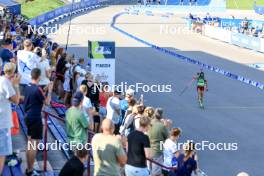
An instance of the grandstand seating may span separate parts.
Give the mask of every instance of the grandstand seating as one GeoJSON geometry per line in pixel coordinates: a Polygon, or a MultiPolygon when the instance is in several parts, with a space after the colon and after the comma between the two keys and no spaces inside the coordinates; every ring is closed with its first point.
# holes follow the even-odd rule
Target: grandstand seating
{"type": "MultiPolygon", "coordinates": [[[[210,4],[211,0],[197,0],[197,5],[202,6],[206,6],[210,4]]],[[[180,0],[167,0],[167,5],[180,5],[180,0]]],[[[183,5],[189,5],[190,0],[189,2],[189,0],[184,0],[183,3],[183,5]]],[[[166,1],[162,1],[163,5],[165,2],[166,1]]]]}

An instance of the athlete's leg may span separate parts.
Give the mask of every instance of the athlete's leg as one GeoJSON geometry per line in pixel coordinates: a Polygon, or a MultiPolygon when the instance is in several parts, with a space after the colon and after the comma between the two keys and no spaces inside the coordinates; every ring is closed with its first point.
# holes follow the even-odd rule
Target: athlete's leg
{"type": "Polygon", "coordinates": [[[199,103],[201,99],[201,91],[200,87],[197,88],[198,98],[199,103]]]}
{"type": "Polygon", "coordinates": [[[202,104],[203,102],[204,94],[204,90],[200,90],[200,98],[202,104]]]}

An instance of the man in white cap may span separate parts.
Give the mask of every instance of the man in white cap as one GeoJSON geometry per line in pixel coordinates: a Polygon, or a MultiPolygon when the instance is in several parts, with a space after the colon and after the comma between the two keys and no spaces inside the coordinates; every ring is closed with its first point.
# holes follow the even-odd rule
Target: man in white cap
{"type": "Polygon", "coordinates": [[[241,172],[236,176],[249,176],[249,174],[245,172],[241,172]]]}

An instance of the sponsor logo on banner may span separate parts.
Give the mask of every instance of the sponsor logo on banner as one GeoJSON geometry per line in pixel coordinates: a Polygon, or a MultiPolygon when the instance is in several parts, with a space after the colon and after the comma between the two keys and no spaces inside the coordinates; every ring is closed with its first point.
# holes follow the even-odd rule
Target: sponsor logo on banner
{"type": "Polygon", "coordinates": [[[92,41],[88,41],[88,57],[94,59],[101,59],[105,58],[105,59],[109,58],[111,59],[115,58],[115,44],[114,42],[110,42],[92,41]]]}
{"type": "Polygon", "coordinates": [[[115,59],[92,59],[91,64],[91,71],[95,78],[101,82],[108,82],[110,86],[111,85],[115,85],[115,59]]]}

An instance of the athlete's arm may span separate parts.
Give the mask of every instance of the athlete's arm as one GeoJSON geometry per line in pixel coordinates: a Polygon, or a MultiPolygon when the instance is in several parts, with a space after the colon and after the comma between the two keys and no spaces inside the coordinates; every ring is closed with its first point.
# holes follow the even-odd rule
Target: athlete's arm
{"type": "Polygon", "coordinates": [[[208,91],[208,81],[206,79],[205,82],[206,91],[208,91]]]}

